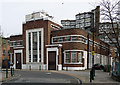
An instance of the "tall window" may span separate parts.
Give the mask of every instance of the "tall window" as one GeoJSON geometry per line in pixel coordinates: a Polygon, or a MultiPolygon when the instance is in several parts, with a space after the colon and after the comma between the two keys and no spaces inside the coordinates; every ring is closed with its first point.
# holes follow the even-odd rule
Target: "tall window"
{"type": "Polygon", "coordinates": [[[29,62],[31,62],[31,34],[30,32],[28,38],[29,36],[29,62]]]}
{"type": "Polygon", "coordinates": [[[81,63],[82,63],[82,52],[79,52],[78,55],[78,62],[81,63]]]}
{"type": "Polygon", "coordinates": [[[70,61],[69,56],[69,52],[66,52],[66,56],[65,61],[67,63],[69,63],[69,59],[70,61]]]}
{"type": "Polygon", "coordinates": [[[41,32],[39,32],[39,62],[41,62],[41,32]]]}
{"type": "Polygon", "coordinates": [[[33,62],[37,62],[37,32],[33,32],[33,62]]]}
{"type": "Polygon", "coordinates": [[[73,63],[77,63],[77,52],[71,52],[71,62],[73,63]]]}
{"type": "Polygon", "coordinates": [[[42,39],[41,35],[41,31],[37,31],[33,32],[28,32],[28,55],[29,53],[28,57],[29,57],[28,61],[31,62],[43,62],[41,60],[42,46],[41,48],[42,44],[42,40],[40,39],[42,39]]]}

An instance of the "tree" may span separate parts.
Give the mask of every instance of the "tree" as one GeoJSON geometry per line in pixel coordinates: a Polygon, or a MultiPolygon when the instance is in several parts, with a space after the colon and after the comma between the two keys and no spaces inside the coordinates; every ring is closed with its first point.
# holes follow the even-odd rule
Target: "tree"
{"type": "MultiPolygon", "coordinates": [[[[116,28],[115,29],[114,23],[116,22],[120,22],[120,9],[117,7],[120,5],[120,1],[112,0],[114,1],[107,0],[103,0],[100,2],[101,10],[101,18],[102,16],[101,20],[105,22],[106,22],[106,21],[111,23],[112,27],[109,31],[109,33],[105,31],[107,30],[105,29],[103,29],[104,34],[106,35],[111,42],[115,47],[116,49],[117,47],[117,58],[119,61],[120,62],[120,23],[119,26],[116,28]]],[[[119,64],[119,69],[120,67],[120,63],[119,64]]],[[[120,71],[119,72],[120,74],[120,71]]]]}

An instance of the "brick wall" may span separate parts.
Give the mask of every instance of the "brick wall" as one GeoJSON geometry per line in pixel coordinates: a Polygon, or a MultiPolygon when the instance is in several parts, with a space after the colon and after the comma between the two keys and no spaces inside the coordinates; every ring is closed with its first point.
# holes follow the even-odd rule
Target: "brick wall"
{"type": "MultiPolygon", "coordinates": [[[[14,41],[23,40],[23,35],[12,35],[14,36],[10,36],[10,42],[12,45],[11,41],[14,41]]],[[[11,57],[12,55],[12,62],[14,65],[14,50],[21,50],[22,49],[23,50],[25,48],[16,48],[16,49],[12,47],[10,47],[10,53],[12,53],[11,57]]]]}
{"type": "Polygon", "coordinates": [[[42,20],[30,21],[23,24],[23,38],[24,44],[23,42],[24,48],[23,56],[25,57],[23,57],[24,63],[25,65],[26,61],[26,30],[32,29],[36,29],[43,28],[44,29],[44,64],[46,64],[46,46],[45,45],[49,45],[50,44],[50,40],[51,38],[50,37],[51,31],[56,30],[50,26],[52,25],[50,24],[53,24],[59,27],[61,27],[61,26],[51,21],[47,20],[44,20],[40,19],[42,20]]]}
{"type": "MultiPolygon", "coordinates": [[[[74,29],[64,29],[60,30],[52,31],[52,37],[60,36],[73,35],[82,35],[87,38],[88,33],[81,29],[76,28],[74,29]]],[[[80,50],[87,51],[87,44],[82,43],[78,42],[66,42],[64,43],[56,43],[58,44],[62,44],[63,45],[62,48],[63,52],[66,50],[80,50]]],[[[108,55],[108,50],[102,48],[98,48],[97,46],[94,47],[95,53],[97,53],[103,55],[109,56],[108,55]]],[[[75,67],[83,67],[84,66],[84,59],[83,57],[82,62],[83,64],[71,64],[67,65],[69,64],[64,64],[64,66],[75,67]]],[[[109,45],[101,41],[97,38],[94,38],[95,42],[99,43],[107,47],[109,46],[109,45]]],[[[91,46],[93,45],[89,45],[89,52],[91,52],[93,47],[91,46]]],[[[93,37],[90,33],[89,38],[90,39],[91,39],[92,41],[93,37]]],[[[63,59],[64,62],[64,53],[62,57],[63,59]]]]}

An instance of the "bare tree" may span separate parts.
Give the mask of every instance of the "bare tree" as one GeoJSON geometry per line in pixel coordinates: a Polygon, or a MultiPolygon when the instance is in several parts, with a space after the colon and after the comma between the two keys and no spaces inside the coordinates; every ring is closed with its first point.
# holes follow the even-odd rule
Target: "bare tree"
{"type": "MultiPolygon", "coordinates": [[[[100,2],[101,10],[101,18],[102,16],[101,20],[105,22],[106,22],[106,21],[111,23],[112,27],[109,32],[109,33],[104,30],[106,29],[103,29],[104,34],[108,37],[108,38],[115,47],[116,49],[117,47],[117,58],[119,61],[120,62],[120,26],[119,26],[116,28],[115,29],[114,23],[116,22],[120,22],[120,8],[119,10],[118,5],[120,5],[120,0],[116,1],[116,0],[111,1],[109,0],[103,0],[100,2]],[[114,41],[113,39],[114,37],[114,41]]],[[[120,63],[119,64],[119,69],[120,67],[120,63]]],[[[120,71],[119,72],[120,74],[120,71]]]]}

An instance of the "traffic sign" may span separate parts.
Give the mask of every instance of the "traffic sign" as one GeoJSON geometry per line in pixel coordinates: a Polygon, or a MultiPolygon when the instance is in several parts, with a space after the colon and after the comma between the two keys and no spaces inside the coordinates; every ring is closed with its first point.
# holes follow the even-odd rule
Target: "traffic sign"
{"type": "Polygon", "coordinates": [[[95,54],[94,51],[91,51],[91,55],[94,55],[95,54]]]}

